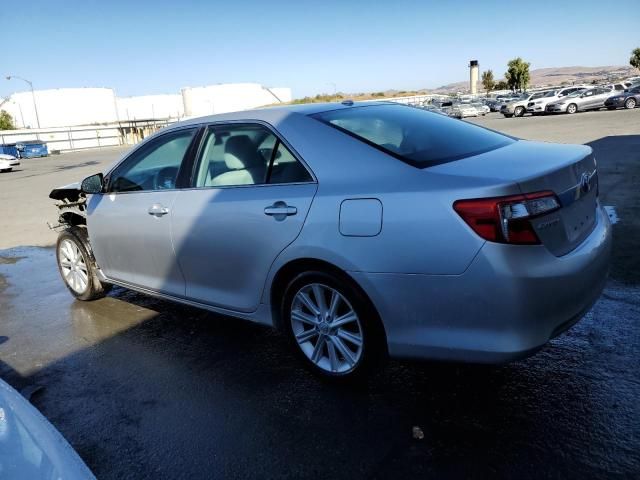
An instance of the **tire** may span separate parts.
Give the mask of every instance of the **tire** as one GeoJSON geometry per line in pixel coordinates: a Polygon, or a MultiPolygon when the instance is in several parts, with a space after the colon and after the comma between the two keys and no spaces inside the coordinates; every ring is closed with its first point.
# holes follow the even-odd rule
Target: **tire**
{"type": "Polygon", "coordinates": [[[320,271],[309,271],[297,275],[287,284],[281,305],[281,324],[294,350],[308,369],[324,378],[336,381],[351,381],[365,377],[380,360],[386,358],[386,342],[380,320],[374,308],[364,293],[345,275],[332,274],[320,271]],[[335,315],[331,315],[334,294],[339,299],[336,303],[335,315]],[[331,327],[338,318],[343,320],[342,326],[331,327]],[[323,300],[318,300],[318,292],[323,300]]]}
{"type": "Polygon", "coordinates": [[[578,110],[578,108],[576,104],[572,103],[568,105],[566,111],[569,114],[575,114],[578,110]]]}
{"type": "Polygon", "coordinates": [[[637,103],[635,99],[636,98],[630,98],[626,100],[624,105],[626,109],[632,109],[636,107],[637,103]]]}
{"type": "Polygon", "coordinates": [[[90,249],[86,227],[70,227],[59,234],[56,247],[56,258],[59,272],[65,285],[72,295],[79,300],[89,301],[101,298],[111,289],[111,285],[102,283],[97,276],[97,266],[90,249]]]}
{"type": "Polygon", "coordinates": [[[519,107],[521,106],[517,107],[516,107],[514,111],[514,117],[523,117],[525,112],[525,111],[524,107],[519,107]]]}
{"type": "Polygon", "coordinates": [[[511,114],[503,114],[505,118],[510,118],[514,116],[511,114]]]}
{"type": "Polygon", "coordinates": [[[4,173],[7,172],[11,172],[12,170],[12,168],[6,168],[8,169],[4,169],[0,170],[0,172],[4,173]]]}

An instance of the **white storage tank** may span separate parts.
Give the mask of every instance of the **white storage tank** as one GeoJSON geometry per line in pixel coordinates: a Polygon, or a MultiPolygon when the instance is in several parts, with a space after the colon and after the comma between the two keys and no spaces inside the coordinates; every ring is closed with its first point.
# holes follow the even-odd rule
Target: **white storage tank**
{"type": "MultiPolygon", "coordinates": [[[[95,124],[113,122],[117,121],[115,92],[108,88],[60,88],[62,89],[35,90],[34,94],[39,122],[41,128],[95,124]]],[[[2,107],[12,115],[18,128],[37,128],[38,124],[31,91],[12,94],[2,107]]]]}
{"type": "Polygon", "coordinates": [[[235,84],[222,84],[199,87],[186,87],[181,90],[183,99],[185,116],[193,117],[245,110],[268,105],[277,104],[291,101],[291,88],[268,88],[256,83],[237,83],[235,84]]]}
{"type": "Polygon", "coordinates": [[[118,114],[120,122],[129,120],[170,119],[176,119],[184,116],[183,97],[178,94],[167,94],[163,95],[152,95],[125,97],[117,97],[118,114]]]}

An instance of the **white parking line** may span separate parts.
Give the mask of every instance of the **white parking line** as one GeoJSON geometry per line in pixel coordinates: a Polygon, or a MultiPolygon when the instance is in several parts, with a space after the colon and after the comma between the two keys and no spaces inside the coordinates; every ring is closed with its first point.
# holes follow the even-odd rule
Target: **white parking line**
{"type": "Polygon", "coordinates": [[[608,214],[611,224],[615,224],[619,222],[620,220],[618,216],[614,206],[605,206],[603,207],[608,214]]]}

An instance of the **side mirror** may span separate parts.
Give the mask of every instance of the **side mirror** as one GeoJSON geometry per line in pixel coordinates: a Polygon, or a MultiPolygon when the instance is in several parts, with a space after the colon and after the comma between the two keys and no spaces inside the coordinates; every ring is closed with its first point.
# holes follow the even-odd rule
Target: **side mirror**
{"type": "Polygon", "coordinates": [[[86,194],[95,194],[102,193],[103,189],[103,173],[98,173],[85,178],[81,184],[81,191],[86,194]]]}

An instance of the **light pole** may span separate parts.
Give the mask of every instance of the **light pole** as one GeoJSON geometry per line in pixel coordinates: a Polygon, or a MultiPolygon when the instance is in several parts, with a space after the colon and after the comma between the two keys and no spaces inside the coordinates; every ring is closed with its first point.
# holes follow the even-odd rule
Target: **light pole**
{"type": "Polygon", "coordinates": [[[40,125],[38,113],[36,102],[35,95],[32,82],[22,77],[14,75],[5,76],[7,80],[11,80],[13,78],[21,80],[25,82],[29,85],[31,91],[34,108],[36,118],[37,128],[40,128],[40,125]]]}

